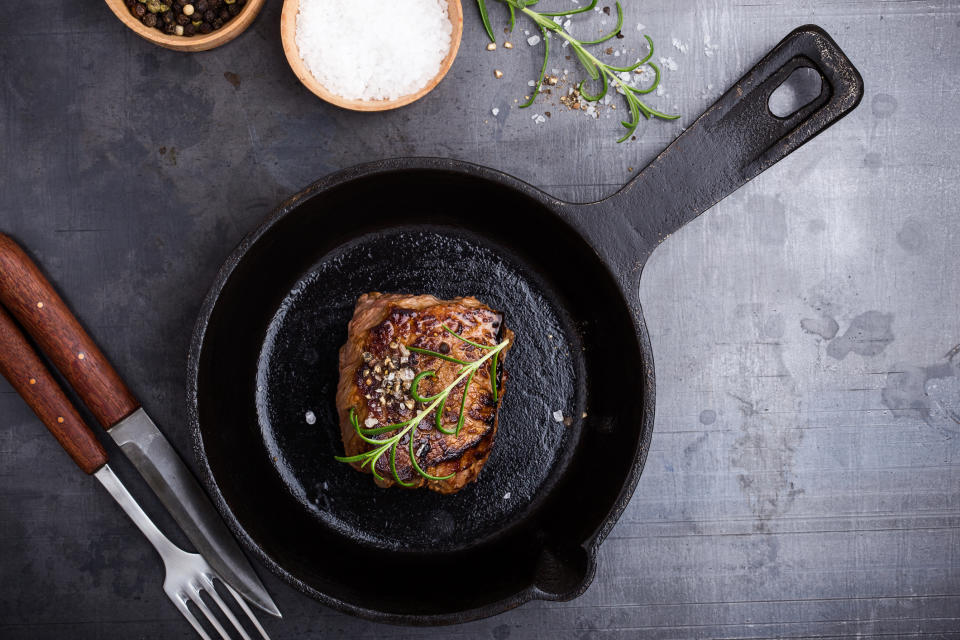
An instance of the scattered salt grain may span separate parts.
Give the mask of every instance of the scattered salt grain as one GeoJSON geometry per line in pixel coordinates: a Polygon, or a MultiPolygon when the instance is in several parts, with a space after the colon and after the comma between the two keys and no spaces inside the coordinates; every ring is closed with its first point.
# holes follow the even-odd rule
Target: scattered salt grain
{"type": "Polygon", "coordinates": [[[637,23],[636,27],[637,31],[643,31],[647,28],[646,27],[645,25],[641,23],[637,23]]]}
{"type": "Polygon", "coordinates": [[[711,42],[711,38],[709,34],[705,34],[703,39],[704,49],[704,53],[706,57],[712,57],[716,51],[719,47],[719,45],[714,44],[711,42]]]}
{"type": "Polygon", "coordinates": [[[377,419],[372,417],[368,417],[364,422],[364,426],[367,428],[371,428],[376,426],[378,424],[378,420],[377,419]]]}
{"type": "Polygon", "coordinates": [[[510,499],[511,497],[511,492],[506,492],[503,497],[503,499],[510,499]]]}
{"type": "Polygon", "coordinates": [[[672,43],[675,48],[682,53],[685,54],[688,52],[689,46],[688,44],[683,42],[679,39],[674,37],[672,39],[672,43]]]}
{"type": "Polygon", "coordinates": [[[663,67],[671,71],[676,71],[680,66],[674,61],[672,57],[660,57],[660,62],[663,67]]]}
{"type": "Polygon", "coordinates": [[[536,81],[534,80],[529,80],[527,84],[528,84],[528,86],[532,87],[536,86],[536,81]]]}
{"type": "Polygon", "coordinates": [[[499,113],[499,109],[497,108],[493,108],[491,111],[491,112],[493,116],[497,116],[499,113]]]}
{"type": "Polygon", "coordinates": [[[557,410],[552,413],[553,419],[557,422],[562,422],[564,417],[562,411],[558,410],[557,410]]]}
{"type": "Polygon", "coordinates": [[[307,411],[305,415],[305,420],[307,424],[312,425],[316,423],[316,417],[313,411],[307,411]]]}
{"type": "Polygon", "coordinates": [[[330,92],[348,99],[373,100],[393,99],[412,94],[426,87],[437,74],[450,49],[453,29],[447,10],[447,3],[441,0],[394,0],[386,5],[380,0],[354,0],[346,4],[337,0],[300,0],[296,23],[296,42],[300,55],[311,74],[330,92]],[[363,34],[363,43],[358,43],[357,34],[363,34]]]}
{"type": "Polygon", "coordinates": [[[537,45],[540,41],[540,37],[537,35],[533,35],[528,38],[527,39],[528,45],[533,46],[537,45]]]}

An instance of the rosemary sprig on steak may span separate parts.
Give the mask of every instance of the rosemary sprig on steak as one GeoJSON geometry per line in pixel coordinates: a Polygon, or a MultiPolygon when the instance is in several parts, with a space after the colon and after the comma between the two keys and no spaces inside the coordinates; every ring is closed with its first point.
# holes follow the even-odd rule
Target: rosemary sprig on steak
{"type": "MultiPolygon", "coordinates": [[[[409,351],[461,365],[453,382],[436,394],[426,397],[420,395],[418,388],[422,379],[437,376],[435,371],[425,370],[415,377],[410,387],[410,394],[413,400],[427,405],[411,419],[390,425],[367,428],[361,427],[355,406],[350,408],[349,419],[358,437],[375,448],[354,456],[335,456],[338,461],[348,463],[361,463],[361,468],[368,466],[375,477],[383,481],[376,467],[380,458],[389,453],[390,467],[396,483],[408,487],[414,484],[402,481],[397,471],[396,455],[402,439],[407,435],[434,411],[437,430],[449,435],[458,434],[464,422],[466,399],[475,374],[483,365],[489,362],[489,376],[492,382],[492,394],[495,402],[498,395],[496,383],[498,356],[510,343],[509,338],[496,345],[485,345],[467,339],[443,324],[443,329],[461,341],[486,351],[482,357],[474,361],[467,361],[445,354],[421,348],[408,347],[409,351]],[[442,416],[450,394],[463,380],[466,380],[457,425],[453,431],[445,429],[442,424],[442,416]],[[388,438],[379,439],[374,436],[392,433],[388,438]]],[[[414,447],[414,437],[408,437],[409,455],[413,468],[427,480],[442,481],[451,478],[456,474],[441,477],[429,474],[419,464],[414,447]]]]}

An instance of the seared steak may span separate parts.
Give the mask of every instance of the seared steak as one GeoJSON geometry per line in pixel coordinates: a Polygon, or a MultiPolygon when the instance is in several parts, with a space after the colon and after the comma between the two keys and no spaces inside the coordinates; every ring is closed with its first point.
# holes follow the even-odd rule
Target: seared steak
{"type": "MultiPolygon", "coordinates": [[[[467,340],[492,347],[507,339],[512,346],[513,334],[503,326],[503,316],[470,296],[443,301],[433,296],[371,293],[360,296],[348,328],[348,338],[339,355],[340,375],[337,394],[337,409],[346,456],[354,456],[376,448],[359,437],[351,418],[351,409],[360,428],[376,428],[411,420],[430,404],[415,401],[410,386],[416,376],[426,370],[436,374],[419,379],[417,391],[420,398],[428,398],[441,392],[457,378],[462,365],[413,351],[409,348],[428,350],[467,362],[477,361],[487,352],[452,335],[445,326],[467,340]]],[[[502,366],[497,366],[497,401],[494,397],[488,360],[476,370],[463,406],[464,421],[457,435],[443,433],[435,427],[436,410],[428,415],[402,439],[396,450],[396,473],[403,482],[443,493],[454,493],[476,479],[491,452],[498,425],[497,415],[506,377],[502,366]],[[445,480],[430,480],[419,474],[410,461],[409,435],[414,438],[413,447],[420,468],[435,477],[454,476],[445,480]]],[[[455,431],[460,417],[465,381],[461,381],[450,393],[441,418],[444,431],[455,431]]],[[[382,480],[374,478],[378,485],[388,487],[398,483],[390,469],[390,452],[379,458],[376,469],[382,480]]],[[[384,440],[397,433],[392,431],[367,437],[384,440]]],[[[355,469],[370,473],[369,466],[361,469],[361,462],[352,462],[355,469]]],[[[497,355],[502,364],[509,345],[497,355]]]]}

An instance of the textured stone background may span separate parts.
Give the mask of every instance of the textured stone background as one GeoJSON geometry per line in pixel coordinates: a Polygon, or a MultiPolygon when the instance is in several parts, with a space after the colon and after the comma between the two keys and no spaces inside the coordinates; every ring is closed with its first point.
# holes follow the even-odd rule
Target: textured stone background
{"type": "MultiPolygon", "coordinates": [[[[844,636],[960,637],[960,237],[956,116],[960,3],[927,1],[627,2],[624,47],[639,47],[638,21],[676,63],[652,104],[684,113],[680,122],[642,124],[636,143],[619,145],[616,118],[593,120],[546,103],[524,112],[513,108],[537,66],[536,51],[516,36],[517,49],[488,53],[472,0],[465,0],[464,44],[449,77],[426,100],[380,116],[330,108],[301,87],[285,64],[279,39],[280,2],[272,0],[245,36],[214,52],[186,55],[155,48],[127,31],[100,0],[36,0],[0,13],[0,227],[28,247],[178,448],[189,456],[183,399],[187,342],[197,309],[219,263],[277,202],[323,174],[360,162],[402,155],[451,156],[506,170],[560,197],[588,201],[614,192],[793,27],[813,21],[830,31],[865,76],[867,97],[852,115],[675,235],[652,256],[640,290],[655,350],[658,393],[653,449],[633,501],[601,550],[597,579],[585,595],[570,603],[532,603],[492,619],[450,628],[418,630],[375,625],[325,609],[262,571],[286,619],[265,621],[273,639],[315,637],[582,639],[844,636]],[[553,113],[543,125],[532,121],[533,111],[553,113]],[[670,45],[674,37],[689,46],[686,54],[670,45]]],[[[160,561],[96,483],[82,476],[9,387],[0,382],[0,635],[4,638],[187,638],[191,631],[162,594],[160,561]]],[[[171,524],[139,484],[135,491],[165,528],[171,524]]],[[[119,473],[133,482],[128,465],[117,463],[119,473]]],[[[561,56],[551,66],[573,69],[561,56]]]]}

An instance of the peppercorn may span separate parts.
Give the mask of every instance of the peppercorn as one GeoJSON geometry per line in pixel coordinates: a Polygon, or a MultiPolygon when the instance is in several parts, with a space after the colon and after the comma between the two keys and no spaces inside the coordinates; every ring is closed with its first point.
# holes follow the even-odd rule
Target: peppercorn
{"type": "Polygon", "coordinates": [[[130,12],[146,26],[156,28],[164,33],[180,36],[191,36],[199,32],[205,34],[222,27],[239,13],[248,0],[123,0],[130,12]]]}

